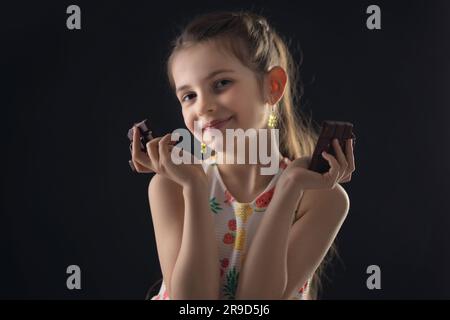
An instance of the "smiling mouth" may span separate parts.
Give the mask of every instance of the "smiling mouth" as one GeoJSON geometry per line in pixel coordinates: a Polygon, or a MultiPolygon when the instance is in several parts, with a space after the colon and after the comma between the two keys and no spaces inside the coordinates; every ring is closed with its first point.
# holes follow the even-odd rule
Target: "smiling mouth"
{"type": "Polygon", "coordinates": [[[231,115],[229,118],[219,121],[215,121],[211,124],[207,124],[203,129],[203,131],[205,131],[213,128],[218,129],[226,124],[232,117],[231,115]]]}

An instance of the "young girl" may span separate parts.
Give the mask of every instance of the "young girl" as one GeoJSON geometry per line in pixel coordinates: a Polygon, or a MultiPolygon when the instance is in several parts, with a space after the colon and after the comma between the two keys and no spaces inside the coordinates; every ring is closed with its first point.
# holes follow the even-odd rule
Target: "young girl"
{"type": "MultiPolygon", "coordinates": [[[[331,167],[328,173],[320,174],[307,169],[318,135],[304,120],[300,121],[295,112],[295,68],[286,44],[262,16],[247,12],[219,12],[204,15],[193,20],[176,40],[167,64],[168,78],[179,101],[186,126],[197,138],[213,150],[218,146],[211,135],[211,128],[219,130],[225,135],[225,129],[261,129],[270,128],[279,130],[279,146],[274,138],[267,139],[268,150],[275,150],[280,157],[277,174],[263,175],[259,171],[264,166],[260,161],[242,164],[217,162],[221,152],[236,159],[236,153],[220,150],[201,164],[175,164],[171,158],[172,144],[170,134],[153,139],[146,144],[147,154],[139,149],[139,130],[134,130],[132,160],[137,172],[156,172],[149,185],[149,200],[163,279],[159,293],[151,299],[316,299],[317,273],[349,210],[349,198],[339,183],[348,182],[355,169],[352,141],[348,140],[344,151],[336,140],[332,142],[337,156],[322,154],[331,167]],[[202,124],[200,134],[193,128],[196,120],[202,124]]],[[[249,138],[245,142],[247,156],[249,149],[249,138]]]]}

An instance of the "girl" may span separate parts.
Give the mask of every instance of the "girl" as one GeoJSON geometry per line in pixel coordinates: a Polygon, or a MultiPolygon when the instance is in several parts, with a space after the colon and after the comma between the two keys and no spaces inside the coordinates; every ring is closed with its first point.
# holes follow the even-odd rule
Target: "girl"
{"type": "MultiPolygon", "coordinates": [[[[180,103],[185,124],[197,139],[212,149],[218,146],[210,133],[212,127],[225,134],[225,129],[255,129],[274,128],[280,131],[279,146],[274,138],[267,140],[268,150],[276,150],[280,158],[278,173],[270,175],[259,174],[263,163],[228,164],[216,162],[222,150],[200,164],[174,164],[171,158],[172,143],[169,134],[153,139],[146,144],[147,154],[139,149],[139,132],[134,128],[132,160],[137,172],[156,172],[149,185],[149,200],[163,279],[159,293],[151,299],[316,299],[317,273],[349,210],[349,198],[339,183],[348,182],[355,169],[352,140],[346,141],[346,149],[342,150],[338,142],[333,140],[336,157],[326,153],[322,155],[330,165],[330,171],[322,175],[307,169],[318,135],[304,120],[300,121],[295,112],[295,71],[292,58],[285,43],[262,16],[247,12],[217,12],[198,17],[192,21],[175,41],[167,65],[168,79],[180,103]],[[199,135],[194,129],[195,121],[200,121],[202,128],[199,135]]],[[[237,158],[234,151],[223,156],[237,158]]],[[[250,140],[247,136],[245,147],[248,152],[250,140]]]]}

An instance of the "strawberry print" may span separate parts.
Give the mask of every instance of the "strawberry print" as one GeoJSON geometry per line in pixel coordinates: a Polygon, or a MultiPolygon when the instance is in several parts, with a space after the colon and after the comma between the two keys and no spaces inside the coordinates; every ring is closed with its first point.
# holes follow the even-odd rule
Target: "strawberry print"
{"type": "Polygon", "coordinates": [[[231,219],[228,223],[228,227],[231,232],[229,232],[224,235],[223,242],[226,244],[233,244],[235,240],[236,234],[236,221],[235,219],[231,219]]]}
{"type": "Polygon", "coordinates": [[[229,263],[229,259],[227,258],[225,258],[221,260],[221,266],[224,268],[228,267],[229,263]]]}
{"type": "Polygon", "coordinates": [[[220,260],[221,265],[220,272],[220,277],[222,278],[226,269],[229,265],[229,261],[228,258],[223,258],[225,259],[220,260]]]}
{"type": "Polygon", "coordinates": [[[233,244],[235,239],[235,238],[232,233],[227,233],[224,235],[223,242],[223,243],[228,244],[233,244]]]}
{"type": "Polygon", "coordinates": [[[236,220],[234,219],[230,220],[229,219],[228,225],[229,229],[233,231],[236,231],[236,220]]]}

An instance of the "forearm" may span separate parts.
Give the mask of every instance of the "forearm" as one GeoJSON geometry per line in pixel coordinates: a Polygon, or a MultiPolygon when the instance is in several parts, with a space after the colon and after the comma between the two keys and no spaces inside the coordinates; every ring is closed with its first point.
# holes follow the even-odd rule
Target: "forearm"
{"type": "Polygon", "coordinates": [[[281,299],[287,284],[287,261],[288,237],[298,202],[303,193],[301,189],[295,186],[291,186],[277,189],[262,219],[246,255],[245,263],[240,274],[237,292],[236,299],[281,299]]]}
{"type": "Polygon", "coordinates": [[[218,249],[215,236],[214,217],[210,212],[208,200],[205,194],[207,191],[206,187],[197,185],[184,188],[183,191],[185,206],[185,211],[182,241],[179,253],[173,271],[171,279],[171,289],[172,299],[176,300],[195,299],[218,299],[219,288],[220,284],[220,268],[218,254],[218,249]]]}

